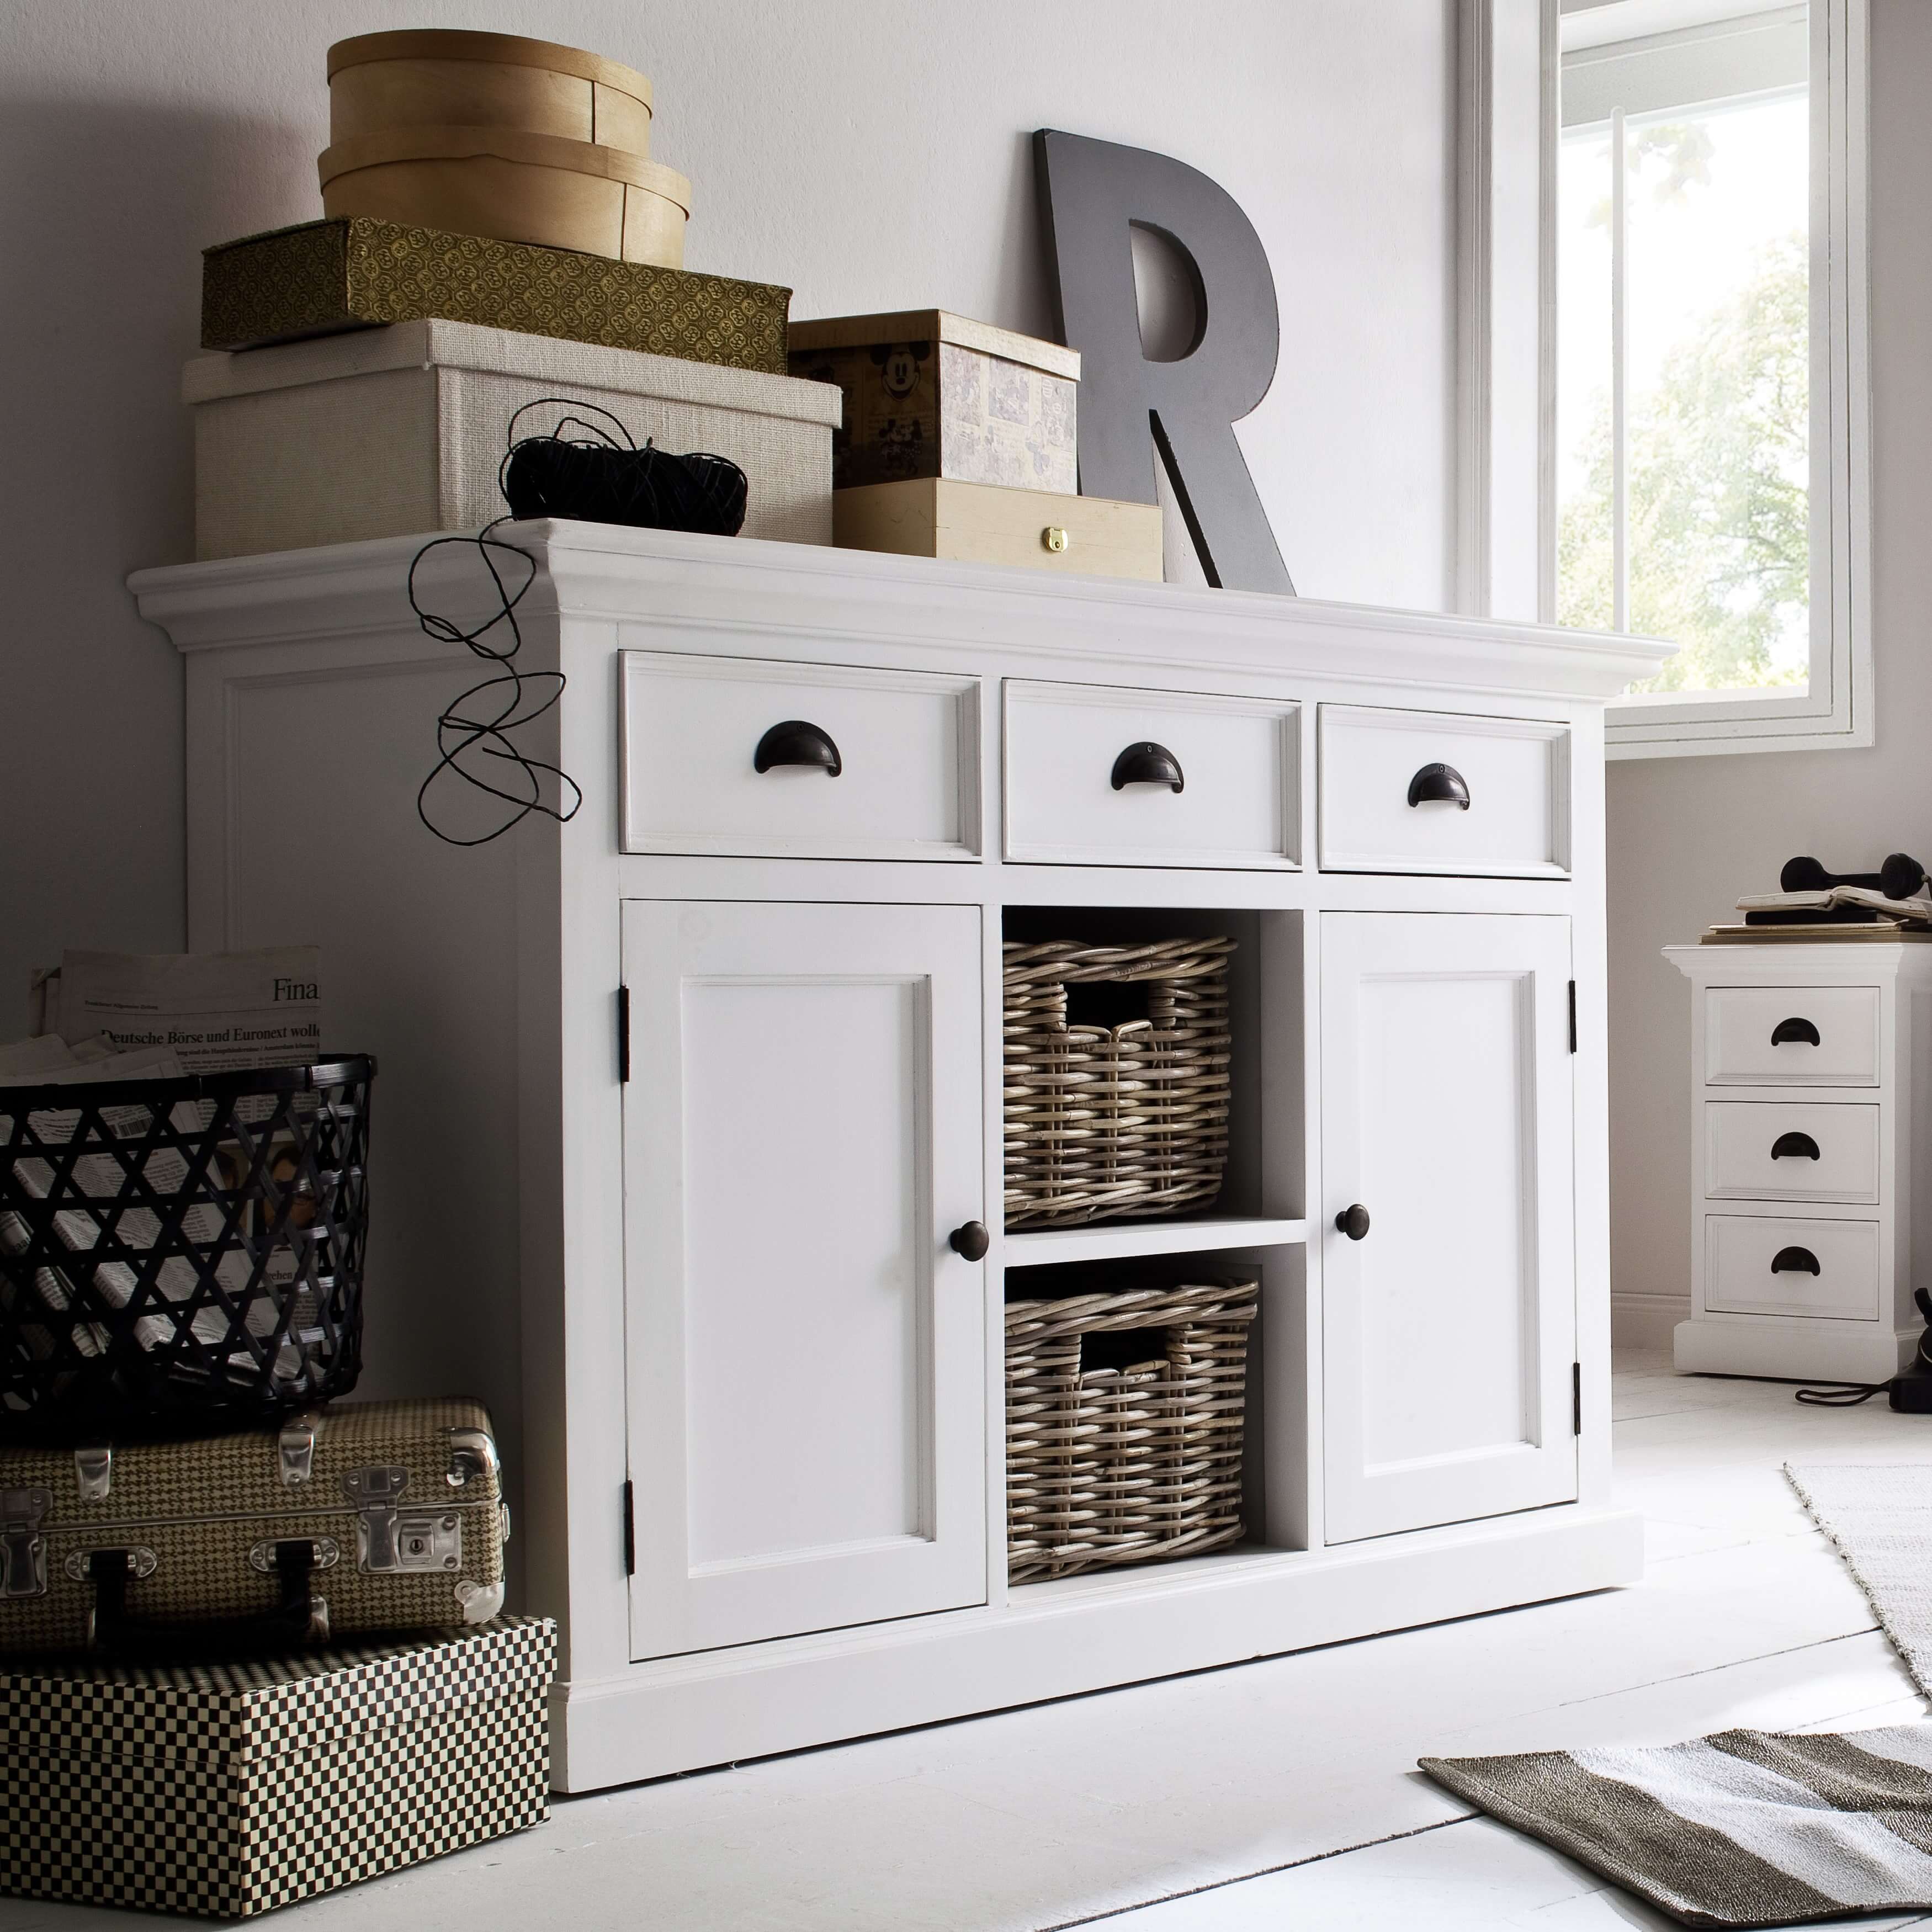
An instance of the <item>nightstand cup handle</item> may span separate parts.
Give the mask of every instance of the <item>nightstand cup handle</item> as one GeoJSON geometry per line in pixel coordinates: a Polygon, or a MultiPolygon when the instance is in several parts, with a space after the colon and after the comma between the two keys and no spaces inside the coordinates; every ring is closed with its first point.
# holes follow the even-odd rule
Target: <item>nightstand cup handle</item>
{"type": "Polygon", "coordinates": [[[1780,1250],[1771,1263],[1771,1272],[1774,1274],[1785,1271],[1804,1271],[1816,1276],[1822,1272],[1816,1256],[1803,1246],[1792,1246],[1780,1250]]]}
{"type": "Polygon", "coordinates": [[[1779,1022],[1771,1034],[1771,1043],[1776,1046],[1798,1041],[1816,1047],[1821,1043],[1819,1030],[1813,1022],[1801,1017],[1790,1017],[1779,1022]]]}
{"type": "Polygon", "coordinates": [[[1804,1157],[1816,1161],[1821,1158],[1820,1150],[1815,1140],[1808,1134],[1795,1131],[1785,1132],[1776,1140],[1771,1150],[1771,1157],[1774,1160],[1788,1157],[1804,1157]]]}

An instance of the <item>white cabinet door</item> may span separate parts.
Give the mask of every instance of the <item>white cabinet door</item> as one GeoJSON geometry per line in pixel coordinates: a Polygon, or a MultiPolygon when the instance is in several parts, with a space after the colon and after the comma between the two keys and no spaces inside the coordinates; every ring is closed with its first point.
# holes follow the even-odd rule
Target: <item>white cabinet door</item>
{"type": "Polygon", "coordinates": [[[1572,1393],[1575,1331],[1571,1070],[1568,1040],[1569,921],[1557,916],[1328,914],[1323,916],[1322,982],[1325,1488],[1328,1540],[1337,1543],[1574,1499],[1577,1492],[1572,1393]],[[1336,1215],[1359,1204],[1370,1216],[1366,1236],[1352,1240],[1335,1226],[1336,1215]]]}
{"type": "Polygon", "coordinates": [[[980,914],[966,908],[632,902],[624,909],[623,950],[631,1020],[625,1135],[629,1474],[634,1486],[633,1655],[659,1656],[982,1603],[986,1584],[986,1264],[966,1261],[948,1244],[953,1228],[984,1217],[980,914]]]}

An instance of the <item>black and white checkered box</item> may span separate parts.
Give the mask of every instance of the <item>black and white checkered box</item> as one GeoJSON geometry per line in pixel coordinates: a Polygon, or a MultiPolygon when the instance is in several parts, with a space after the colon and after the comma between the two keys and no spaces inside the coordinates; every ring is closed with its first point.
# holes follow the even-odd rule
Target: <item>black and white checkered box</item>
{"type": "Polygon", "coordinates": [[[284,1659],[224,1665],[118,1665],[82,1660],[18,1664],[0,1677],[0,1892],[216,1917],[249,1916],[539,1822],[548,1815],[548,1690],[556,1667],[556,1625],[545,1618],[511,1617],[408,1642],[356,1642],[284,1659]]]}

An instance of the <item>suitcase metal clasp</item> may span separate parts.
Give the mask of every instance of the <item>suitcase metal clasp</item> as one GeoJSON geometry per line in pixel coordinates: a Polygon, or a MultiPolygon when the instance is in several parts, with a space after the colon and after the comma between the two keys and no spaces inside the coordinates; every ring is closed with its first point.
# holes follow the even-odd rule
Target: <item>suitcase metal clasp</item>
{"type": "Polygon", "coordinates": [[[44,1596],[48,1588],[46,1540],[39,1527],[52,1506],[52,1495],[46,1488],[37,1486],[19,1490],[0,1490],[0,1599],[15,1599],[44,1596]]]}
{"type": "Polygon", "coordinates": [[[112,1447],[94,1445],[76,1448],[73,1452],[78,1495],[82,1502],[104,1501],[110,1497],[113,1454],[112,1447]]]}
{"type": "Polygon", "coordinates": [[[284,1486],[296,1486],[306,1483],[311,1479],[314,1455],[320,1419],[312,1413],[296,1417],[284,1425],[278,1435],[278,1457],[280,1479],[284,1486]]]}
{"type": "Polygon", "coordinates": [[[408,1471],[391,1465],[348,1472],[342,1477],[345,1490],[357,1510],[357,1549],[358,1569],[366,1573],[454,1570],[461,1567],[461,1523],[458,1514],[427,1510],[400,1513],[396,1508],[407,1485],[408,1471]]]}

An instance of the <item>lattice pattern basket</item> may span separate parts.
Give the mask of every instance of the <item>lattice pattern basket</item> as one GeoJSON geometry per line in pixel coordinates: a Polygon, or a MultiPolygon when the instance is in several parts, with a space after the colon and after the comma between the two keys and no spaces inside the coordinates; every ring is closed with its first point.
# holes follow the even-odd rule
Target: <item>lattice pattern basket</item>
{"type": "Polygon", "coordinates": [[[1004,949],[1005,1220],[1008,1228],[1075,1225],[1102,1219],[1169,1215],[1208,1205],[1220,1194],[1228,1150],[1230,1057],[1227,963],[1235,940],[1214,936],[1131,946],[1008,943],[1004,949]],[[1112,1024],[1069,1024],[1068,986],[1108,982],[1144,988],[1146,1016],[1112,1024]]]}
{"type": "Polygon", "coordinates": [[[152,1079],[0,1088],[0,1437],[43,1440],[258,1426],[350,1391],[360,1372],[370,1091],[376,1064],[366,1056],[315,1064],[152,1079]]]}
{"type": "Polygon", "coordinates": [[[1247,1344],[1258,1305],[1258,1282],[1251,1279],[1008,1302],[1005,1312],[1009,1580],[1019,1582],[1204,1552],[1240,1539],[1247,1344]]]}

